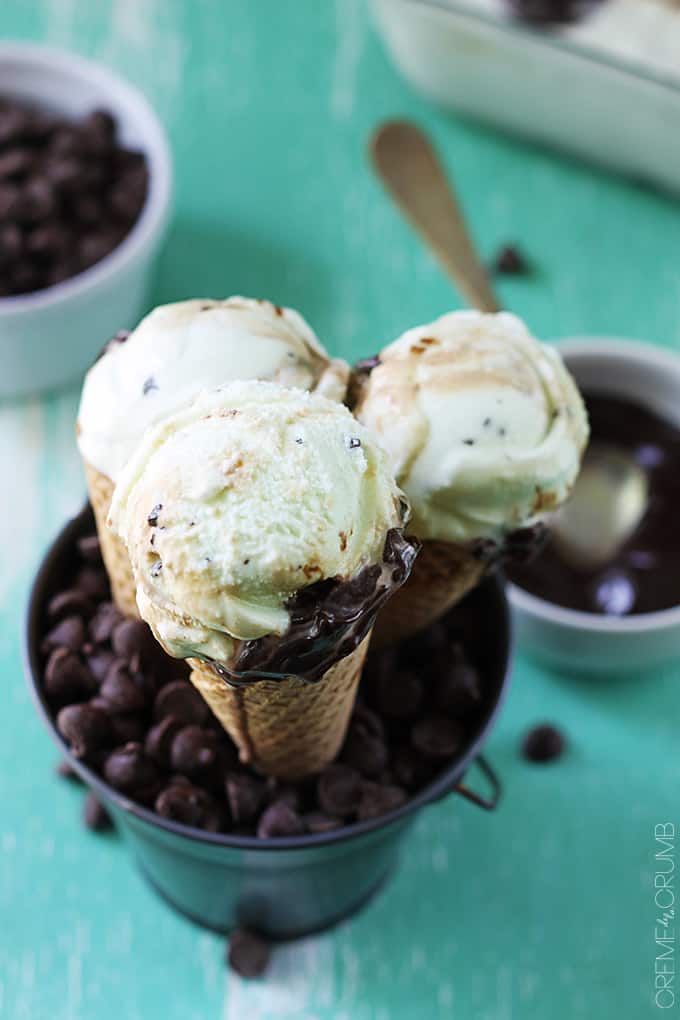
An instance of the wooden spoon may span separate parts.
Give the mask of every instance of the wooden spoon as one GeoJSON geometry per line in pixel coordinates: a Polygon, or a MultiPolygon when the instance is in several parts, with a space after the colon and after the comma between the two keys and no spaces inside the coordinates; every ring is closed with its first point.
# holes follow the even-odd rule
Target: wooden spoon
{"type": "Polygon", "coordinates": [[[473,307],[484,312],[497,312],[501,308],[494,295],[486,272],[477,255],[454,192],[428,139],[416,125],[407,121],[394,120],[384,123],[376,129],[370,141],[370,155],[376,172],[402,212],[423,238],[466,301],[473,307]]]}

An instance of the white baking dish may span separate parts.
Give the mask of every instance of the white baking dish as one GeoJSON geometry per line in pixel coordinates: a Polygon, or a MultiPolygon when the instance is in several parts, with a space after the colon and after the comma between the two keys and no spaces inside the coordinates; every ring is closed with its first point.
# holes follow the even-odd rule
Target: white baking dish
{"type": "MultiPolygon", "coordinates": [[[[601,40],[585,45],[586,26],[560,31],[533,29],[500,13],[502,5],[470,1],[469,5],[451,0],[373,0],[377,22],[397,67],[414,86],[438,102],[522,136],[554,146],[680,195],[680,49],[676,77],[672,72],[673,61],[666,46],[664,63],[655,62],[650,49],[626,55],[623,48],[606,56],[601,40]]],[[[680,9],[671,14],[678,19],[680,46],[680,9]]]]}

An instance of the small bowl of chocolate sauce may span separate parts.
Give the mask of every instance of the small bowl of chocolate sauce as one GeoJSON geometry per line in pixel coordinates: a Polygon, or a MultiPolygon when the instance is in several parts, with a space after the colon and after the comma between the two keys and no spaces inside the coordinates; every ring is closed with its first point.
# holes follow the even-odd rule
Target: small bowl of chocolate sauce
{"type": "Polygon", "coordinates": [[[566,557],[554,537],[531,563],[514,566],[509,572],[511,600],[519,642],[531,653],[557,667],[574,672],[617,672],[643,669],[680,656],[680,354],[633,341],[595,338],[563,341],[558,345],[584,396],[591,422],[591,447],[606,446],[620,451],[644,472],[647,489],[646,507],[639,521],[624,541],[597,565],[575,564],[566,557]]]}

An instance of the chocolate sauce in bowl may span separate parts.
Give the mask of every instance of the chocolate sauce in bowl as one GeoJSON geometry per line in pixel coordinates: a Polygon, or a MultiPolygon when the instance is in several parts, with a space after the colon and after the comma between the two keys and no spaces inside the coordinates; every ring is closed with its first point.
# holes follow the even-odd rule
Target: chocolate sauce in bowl
{"type": "Polygon", "coordinates": [[[290,626],[284,635],[268,635],[258,639],[238,642],[234,659],[229,668],[223,664],[213,663],[214,670],[231,686],[240,686],[264,679],[279,679],[289,676],[299,676],[310,682],[318,681],[333,664],[351,653],[363,640],[385,602],[407,579],[420,546],[419,540],[406,536],[396,527],[387,533],[381,564],[365,567],[349,580],[325,579],[310,585],[295,594],[286,605],[290,615],[290,626]]]}
{"type": "Polygon", "coordinates": [[[508,572],[512,581],[532,594],[558,605],[582,611],[617,616],[646,613],[670,608],[680,604],[680,429],[654,412],[628,399],[594,393],[585,396],[591,427],[591,442],[611,444],[632,455],[647,474],[649,486],[649,502],[647,510],[636,530],[606,565],[587,572],[576,570],[561,559],[554,543],[549,540],[542,554],[529,565],[512,565],[508,572]]]}

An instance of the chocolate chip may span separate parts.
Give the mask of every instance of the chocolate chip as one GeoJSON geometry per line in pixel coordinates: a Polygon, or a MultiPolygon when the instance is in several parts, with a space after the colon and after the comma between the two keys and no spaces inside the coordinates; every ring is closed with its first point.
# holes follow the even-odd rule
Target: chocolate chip
{"type": "Polygon", "coordinates": [[[140,682],[136,682],[125,661],[117,658],[110,667],[100,688],[100,696],[111,708],[114,712],[127,713],[141,712],[146,707],[146,697],[145,692],[140,682]]]}
{"type": "Polygon", "coordinates": [[[110,815],[102,804],[97,798],[94,793],[90,792],[87,796],[83,808],[83,820],[86,827],[92,831],[100,832],[107,831],[113,828],[113,822],[110,815]]]}
{"type": "Polygon", "coordinates": [[[149,729],[145,741],[145,752],[163,767],[167,769],[171,768],[171,754],[172,744],[175,737],[185,725],[183,721],[176,716],[168,715],[149,729]]]}
{"type": "Polygon", "coordinates": [[[92,652],[87,658],[87,667],[97,683],[101,684],[109,670],[115,660],[115,656],[110,650],[100,649],[92,652]]]}
{"type": "Polygon", "coordinates": [[[522,275],[528,272],[528,264],[525,258],[517,246],[508,243],[500,248],[494,257],[492,267],[495,272],[500,274],[515,275],[522,275]]]}
{"type": "Polygon", "coordinates": [[[266,794],[268,803],[276,802],[285,804],[298,814],[302,809],[302,798],[300,786],[294,784],[288,783],[274,777],[267,777],[266,784],[266,794]]]}
{"type": "Polygon", "coordinates": [[[214,731],[197,725],[190,725],[182,728],[175,736],[172,742],[170,761],[173,769],[190,777],[206,771],[217,763],[217,738],[214,731]]]}
{"type": "Polygon", "coordinates": [[[363,780],[361,798],[358,808],[358,820],[365,820],[374,818],[396,809],[404,804],[407,798],[405,790],[395,785],[385,785],[363,780]]]}
{"type": "Polygon", "coordinates": [[[63,647],[59,647],[52,651],[46,665],[44,675],[44,682],[45,690],[49,698],[61,704],[71,701],[85,698],[94,692],[96,685],[92,676],[87,668],[76,654],[63,647]]]}
{"type": "Polygon", "coordinates": [[[479,673],[473,666],[467,663],[460,663],[437,675],[434,687],[434,706],[442,712],[457,717],[462,717],[478,709],[482,700],[482,694],[479,673]]]}
{"type": "Polygon", "coordinates": [[[386,766],[388,761],[388,751],[384,738],[375,734],[366,726],[362,720],[355,717],[350,726],[341,755],[343,762],[357,770],[363,775],[370,777],[378,776],[386,766]]]}
{"type": "Polygon", "coordinates": [[[158,524],[158,517],[163,508],[162,504],[158,502],[152,509],[147,516],[147,520],[148,524],[152,527],[156,527],[158,524]]]}
{"type": "Polygon", "coordinates": [[[566,741],[562,733],[555,726],[546,723],[534,727],[525,736],[522,745],[522,753],[527,760],[537,763],[543,763],[554,760],[562,755],[566,745],[566,741]]]}
{"type": "Polygon", "coordinates": [[[168,715],[178,716],[186,724],[204,725],[210,717],[210,711],[201,696],[189,682],[181,681],[174,681],[161,688],[154,701],[153,716],[155,720],[159,720],[168,715]]]}
{"type": "Polygon", "coordinates": [[[257,831],[258,837],[265,839],[276,837],[288,837],[301,835],[304,831],[304,824],[299,814],[286,804],[276,800],[263,813],[259,820],[257,831]]]}
{"type": "Polygon", "coordinates": [[[113,745],[120,745],[132,742],[142,742],[144,738],[146,727],[143,719],[138,714],[113,713],[107,703],[99,699],[93,699],[92,703],[108,711],[114,736],[113,745]]]}
{"type": "Polygon", "coordinates": [[[435,758],[445,758],[450,757],[458,750],[461,745],[464,734],[460,724],[453,720],[437,716],[426,716],[414,725],[411,732],[411,741],[416,750],[428,757],[435,758]]]}
{"type": "Polygon", "coordinates": [[[89,625],[89,633],[92,640],[98,644],[103,644],[111,640],[114,629],[123,618],[121,614],[112,602],[102,602],[98,607],[89,625]]]}
{"type": "Polygon", "coordinates": [[[159,770],[151,758],[145,752],[140,742],[130,742],[113,751],[106,759],[104,765],[104,775],[106,779],[116,790],[143,800],[149,799],[152,793],[156,792],[160,777],[159,770]]]}
{"type": "Polygon", "coordinates": [[[417,714],[423,698],[423,684],[421,679],[415,671],[403,670],[398,672],[382,671],[375,681],[375,693],[378,706],[382,713],[389,718],[408,720],[414,718],[417,714]]]}
{"type": "Polygon", "coordinates": [[[333,816],[322,811],[313,811],[305,814],[301,817],[308,833],[313,834],[320,834],[328,832],[341,827],[343,824],[343,819],[339,817],[333,816]]]}
{"type": "Polygon", "coordinates": [[[344,764],[337,763],[331,765],[319,775],[317,782],[317,797],[322,810],[332,816],[351,817],[356,811],[361,793],[361,779],[359,773],[356,769],[344,764]]]}
{"type": "Polygon", "coordinates": [[[155,810],[163,817],[188,826],[199,828],[214,832],[218,832],[222,826],[223,818],[215,801],[207,792],[199,787],[187,782],[172,783],[159,794],[155,801],[155,810]]]}
{"type": "Polygon", "coordinates": [[[86,595],[94,599],[106,599],[109,595],[109,582],[105,569],[97,569],[89,565],[81,568],[76,577],[74,585],[86,595]]]}
{"type": "Polygon", "coordinates": [[[86,630],[82,618],[78,616],[68,616],[55,625],[48,633],[43,641],[42,648],[44,654],[57,647],[63,647],[75,652],[81,650],[86,638],[86,630]]]}
{"type": "Polygon", "coordinates": [[[256,818],[262,806],[266,796],[266,786],[264,782],[250,775],[233,772],[227,775],[225,787],[232,820],[237,825],[248,824],[256,818]]]}
{"type": "Polygon", "coordinates": [[[9,149],[0,155],[0,179],[17,178],[25,176],[34,166],[35,158],[31,149],[18,147],[9,149]]]}
{"type": "Polygon", "coordinates": [[[93,753],[107,746],[112,736],[111,724],[107,714],[99,708],[88,704],[69,705],[59,711],[57,718],[57,727],[62,736],[67,740],[74,755],[79,758],[87,758],[93,753]]]}
{"type": "Polygon", "coordinates": [[[433,773],[433,767],[432,760],[427,758],[408,745],[401,745],[395,752],[392,759],[392,771],[397,784],[411,791],[417,790],[428,782],[433,773]]]}
{"type": "Polygon", "coordinates": [[[129,662],[138,655],[142,659],[150,659],[154,651],[152,635],[147,625],[142,620],[130,619],[124,619],[114,627],[111,637],[112,646],[115,653],[129,662]]]}
{"type": "Polygon", "coordinates": [[[142,392],[145,397],[148,393],[154,390],[158,390],[158,386],[153,376],[149,376],[143,383],[142,392]]]}
{"type": "Polygon", "coordinates": [[[82,783],[81,778],[74,768],[70,764],[67,760],[63,759],[56,767],[56,774],[61,778],[73,782],[82,783]]]}
{"type": "Polygon", "coordinates": [[[91,600],[81,591],[77,589],[71,589],[55,594],[47,604],[47,617],[52,621],[56,621],[70,615],[89,615],[92,609],[91,600]]]}
{"type": "Polygon", "coordinates": [[[268,966],[271,952],[269,944],[255,934],[245,929],[235,929],[230,935],[228,947],[227,960],[230,968],[241,977],[251,979],[259,977],[264,974],[268,966]]]}
{"type": "Polygon", "coordinates": [[[81,558],[87,563],[99,566],[102,562],[100,542],[96,535],[90,535],[78,539],[77,544],[78,552],[81,558]]]}

